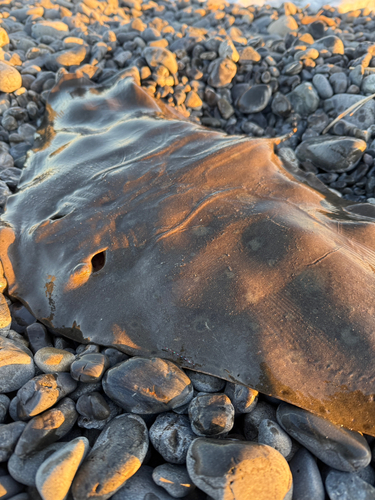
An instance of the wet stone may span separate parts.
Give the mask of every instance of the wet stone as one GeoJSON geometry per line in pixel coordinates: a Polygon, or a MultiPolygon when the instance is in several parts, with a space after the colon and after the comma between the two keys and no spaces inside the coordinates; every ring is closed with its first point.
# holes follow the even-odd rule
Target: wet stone
{"type": "Polygon", "coordinates": [[[368,466],[356,472],[356,475],[366,482],[370,484],[371,486],[375,486],[375,472],[374,468],[370,465],[368,465],[368,466]]]}
{"type": "Polygon", "coordinates": [[[57,349],[53,347],[45,347],[37,351],[35,355],[34,360],[37,366],[45,373],[64,372],[68,372],[72,363],[75,359],[75,355],[65,350],[61,349],[57,349]]]}
{"type": "Polygon", "coordinates": [[[261,84],[253,86],[241,95],[237,102],[237,105],[240,111],[247,114],[252,113],[257,113],[265,109],[269,102],[272,96],[272,92],[271,87],[265,84],[261,84]]]}
{"type": "Polygon", "coordinates": [[[91,393],[86,395],[83,395],[77,400],[76,407],[77,410],[80,415],[86,417],[87,419],[104,420],[108,418],[110,414],[110,409],[107,403],[104,398],[100,393],[96,392],[91,393]]]}
{"type": "Polygon", "coordinates": [[[272,103],[272,112],[276,115],[280,117],[285,118],[290,115],[292,108],[291,104],[288,98],[283,94],[279,92],[276,92],[273,98],[272,103]]]}
{"type": "Polygon", "coordinates": [[[346,172],[354,168],[360,160],[367,146],[365,141],[351,137],[345,136],[331,136],[330,135],[307,139],[296,148],[296,155],[300,162],[310,160],[314,165],[327,172],[346,172]]]}
{"type": "Polygon", "coordinates": [[[129,478],[134,475],[141,465],[146,455],[149,445],[147,428],[143,420],[137,415],[126,414],[117,417],[110,422],[101,433],[91,451],[80,468],[73,482],[72,491],[75,500],[85,500],[92,497],[104,500],[108,499],[118,491],[129,478]]]}
{"type": "Polygon", "coordinates": [[[70,367],[70,372],[73,379],[86,383],[91,383],[95,382],[100,381],[106,370],[110,365],[108,358],[104,355],[100,353],[91,353],[87,354],[83,354],[74,360],[70,367]]]}
{"type": "Polygon", "coordinates": [[[38,469],[35,480],[37,489],[44,500],[65,500],[75,475],[79,467],[87,454],[89,447],[89,441],[84,437],[79,437],[66,444],[46,459],[38,469]]]}
{"type": "Polygon", "coordinates": [[[290,32],[298,30],[298,25],[295,19],[291,16],[286,15],[282,15],[278,19],[274,21],[269,25],[267,29],[269,34],[276,34],[282,37],[286,36],[290,32]]]}
{"type": "Polygon", "coordinates": [[[19,440],[15,449],[15,454],[22,457],[27,456],[35,452],[60,439],[70,431],[76,421],[78,415],[76,411],[74,402],[68,398],[63,398],[56,406],[33,418],[28,422],[19,440]]]}
{"type": "Polygon", "coordinates": [[[328,495],[330,500],[371,500],[375,499],[375,488],[366,482],[359,478],[356,474],[331,470],[326,477],[325,484],[328,495]]]}
{"type": "Polygon", "coordinates": [[[153,479],[153,468],[143,464],[140,469],[129,479],[128,479],[123,487],[111,497],[111,500],[170,500],[174,498],[168,492],[156,484],[153,479]]]}
{"type": "Polygon", "coordinates": [[[123,410],[107,397],[104,397],[104,402],[106,406],[102,405],[103,401],[101,400],[100,408],[97,406],[95,409],[96,414],[98,414],[101,418],[96,418],[83,415],[80,415],[77,422],[79,427],[86,429],[91,429],[100,431],[114,418],[119,415],[123,413],[123,410]],[[108,409],[109,410],[109,414],[106,418],[102,418],[108,409]]]}
{"type": "Polygon", "coordinates": [[[332,53],[333,55],[338,54],[344,54],[344,45],[342,41],[338,36],[334,35],[330,35],[320,38],[319,40],[315,41],[312,47],[317,49],[319,52],[325,49],[332,53]]]}
{"type": "Polygon", "coordinates": [[[233,440],[217,440],[206,438],[197,438],[189,448],[187,458],[187,466],[188,472],[195,485],[216,500],[229,499],[233,500],[243,498],[246,491],[246,498],[253,498],[259,500],[292,500],[292,476],[288,464],[282,455],[271,447],[255,443],[242,442],[233,440]]]}
{"type": "Polygon", "coordinates": [[[119,363],[128,359],[129,359],[129,356],[122,352],[114,348],[107,348],[103,350],[102,349],[102,354],[104,354],[108,358],[111,367],[119,363]]]}
{"type": "Polygon", "coordinates": [[[220,88],[228,86],[232,81],[237,72],[237,68],[236,64],[232,61],[226,58],[217,58],[212,64],[211,71],[209,75],[207,83],[211,86],[216,88],[220,88]]]}
{"type": "Polygon", "coordinates": [[[307,411],[285,403],[281,403],[277,411],[277,420],[286,432],[304,446],[324,463],[336,469],[346,472],[355,472],[367,466],[371,460],[371,451],[364,437],[358,433],[336,425],[319,416],[313,414],[307,411]]]}
{"type": "Polygon", "coordinates": [[[196,391],[207,392],[219,392],[224,388],[226,381],[217,377],[186,369],[185,371],[187,375],[191,381],[193,387],[196,391]]]}
{"type": "Polygon", "coordinates": [[[317,463],[315,458],[309,451],[302,447],[297,452],[289,463],[293,478],[293,500],[325,500],[325,492],[323,483],[317,463]]]}
{"type": "Polygon", "coordinates": [[[296,87],[292,92],[287,95],[287,96],[291,103],[295,112],[302,116],[308,115],[314,112],[318,108],[319,104],[319,97],[314,87],[311,83],[305,82],[296,87]]]}
{"type": "Polygon", "coordinates": [[[0,425],[0,462],[4,462],[8,460],[12,454],[19,438],[23,431],[26,425],[26,422],[15,422],[3,425],[0,425]]]}
{"type": "Polygon", "coordinates": [[[225,393],[229,398],[235,410],[235,414],[248,413],[253,411],[258,401],[258,391],[255,390],[243,385],[230,382],[227,382],[225,388],[225,393]]]}
{"type": "Polygon", "coordinates": [[[61,442],[56,442],[42,449],[41,451],[34,453],[27,457],[20,457],[14,453],[11,456],[8,462],[8,468],[11,475],[15,480],[27,486],[35,486],[35,479],[37,471],[42,463],[56,451],[62,448],[66,444],[61,442]]]}
{"type": "Polygon", "coordinates": [[[174,498],[180,498],[184,497],[194,490],[195,486],[192,482],[185,466],[169,464],[164,464],[155,468],[152,474],[153,479],[157,485],[163,488],[174,498]]]}
{"type": "Polygon", "coordinates": [[[331,85],[327,77],[321,74],[315,74],[313,78],[312,82],[317,91],[319,96],[323,99],[325,99],[329,98],[333,96],[333,90],[331,85]]]}
{"type": "Polygon", "coordinates": [[[17,390],[25,384],[30,379],[34,376],[35,370],[31,352],[21,343],[0,337],[0,393],[5,393],[17,390]]]}
{"type": "Polygon", "coordinates": [[[261,60],[261,56],[252,46],[248,46],[240,50],[240,56],[239,63],[242,64],[247,64],[255,62],[259,62],[261,60]]]}
{"type": "Polygon", "coordinates": [[[284,457],[284,458],[288,458],[292,450],[292,441],[288,434],[275,422],[268,419],[264,419],[260,424],[258,431],[258,444],[264,444],[270,446],[280,452],[284,457]]]}
{"type": "Polygon", "coordinates": [[[58,39],[61,39],[65,37],[69,34],[69,30],[68,25],[60,21],[42,20],[32,26],[31,31],[33,38],[37,39],[43,36],[51,36],[58,39]]]}
{"type": "Polygon", "coordinates": [[[361,87],[362,93],[366,95],[367,94],[371,94],[375,93],[375,74],[374,74],[367,76],[363,79],[361,87]]]}
{"type": "Polygon", "coordinates": [[[259,427],[261,423],[264,419],[269,419],[276,422],[276,407],[264,401],[259,401],[253,410],[249,413],[245,414],[244,421],[244,434],[247,440],[252,441],[257,440],[259,427]]]}
{"type": "Polygon", "coordinates": [[[108,370],[103,379],[103,388],[106,394],[117,404],[128,412],[141,414],[156,413],[164,412],[187,403],[193,397],[193,386],[185,373],[172,362],[158,358],[147,359],[138,357],[134,357],[108,370]]]}
{"type": "Polygon", "coordinates": [[[191,428],[188,417],[184,415],[178,415],[170,412],[158,416],[149,431],[150,439],[154,447],[166,461],[175,464],[185,464],[187,451],[191,443],[196,437],[191,428]]]}
{"type": "Polygon", "coordinates": [[[189,406],[189,416],[192,429],[197,436],[216,436],[230,431],[234,424],[234,408],[229,399],[225,394],[220,393],[216,394],[198,394],[198,397],[193,398],[189,406]]]}
{"type": "Polygon", "coordinates": [[[18,415],[22,420],[39,414],[53,406],[57,402],[77,388],[77,384],[68,373],[55,373],[53,374],[45,374],[37,376],[30,380],[22,387],[18,390],[17,395],[18,399],[17,410],[18,415]]]}
{"type": "Polygon", "coordinates": [[[342,73],[336,73],[330,76],[329,81],[332,87],[335,94],[345,93],[347,89],[348,85],[348,79],[345,73],[341,72],[342,73]]]}

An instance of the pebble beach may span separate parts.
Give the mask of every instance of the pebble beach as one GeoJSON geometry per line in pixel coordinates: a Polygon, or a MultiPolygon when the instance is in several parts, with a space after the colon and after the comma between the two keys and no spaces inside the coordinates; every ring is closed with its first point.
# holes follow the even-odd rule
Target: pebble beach
{"type": "MultiPolygon", "coordinates": [[[[343,200],[375,205],[375,70],[375,12],[370,2],[353,10],[347,5],[312,3],[311,7],[293,3],[254,5],[216,0],[82,0],[50,0],[32,1],[0,0],[0,214],[6,211],[7,198],[16,192],[24,165],[42,123],[50,91],[65,74],[72,73],[100,84],[120,73],[133,78],[147,93],[177,110],[183,118],[227,134],[259,138],[283,137],[276,151],[283,163],[312,175],[343,200]]],[[[24,305],[7,297],[7,282],[0,272],[0,499],[23,500],[149,500],[179,498],[190,500],[375,500],[374,437],[351,431],[294,406],[244,386],[190,370],[181,370],[176,363],[158,358],[131,357],[112,347],[79,343],[52,333],[32,316],[24,305]]]]}

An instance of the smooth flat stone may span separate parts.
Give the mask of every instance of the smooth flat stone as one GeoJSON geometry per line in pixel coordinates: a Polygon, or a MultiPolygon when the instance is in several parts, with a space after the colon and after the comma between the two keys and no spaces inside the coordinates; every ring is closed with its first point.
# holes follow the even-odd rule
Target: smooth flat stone
{"type": "Polygon", "coordinates": [[[149,359],[134,357],[115,366],[107,371],[103,380],[103,388],[106,394],[117,404],[129,412],[143,414],[164,412],[187,403],[193,397],[193,387],[187,375],[172,362],[158,358],[149,359]]]}
{"type": "Polygon", "coordinates": [[[216,500],[235,500],[246,497],[261,500],[292,500],[292,476],[288,464],[279,452],[268,446],[249,442],[230,440],[217,440],[206,438],[197,438],[189,448],[187,458],[187,467],[189,474],[195,485],[216,500]]]}
{"type": "Polygon", "coordinates": [[[106,500],[114,495],[130,477],[134,475],[141,465],[146,455],[149,445],[147,428],[143,420],[138,415],[124,414],[113,419],[104,429],[96,441],[92,449],[80,468],[74,480],[72,487],[73,496],[75,500],[86,500],[93,497],[99,500],[106,500]]]}
{"type": "Polygon", "coordinates": [[[355,474],[346,472],[334,471],[330,471],[327,476],[325,483],[326,489],[330,500],[375,500],[375,488],[361,479],[355,474]]]}
{"type": "Polygon", "coordinates": [[[341,471],[351,472],[355,472],[367,466],[371,460],[371,451],[365,439],[361,434],[333,424],[325,419],[300,408],[282,402],[277,409],[277,419],[279,423],[287,433],[295,439],[326,464],[341,471]]]}
{"type": "Polygon", "coordinates": [[[75,359],[75,355],[68,351],[61,349],[57,349],[54,347],[45,347],[38,350],[35,354],[34,360],[36,364],[44,373],[67,372],[69,371],[71,365],[75,359]]]}
{"type": "Polygon", "coordinates": [[[37,489],[44,500],[64,500],[68,493],[75,475],[79,467],[87,454],[89,447],[89,441],[84,437],[79,437],[66,444],[46,459],[40,466],[37,471],[35,481],[37,489]]]}
{"type": "Polygon", "coordinates": [[[25,384],[30,379],[34,376],[35,370],[32,354],[27,348],[20,343],[0,336],[0,393],[5,393],[17,390],[25,384]]]}
{"type": "Polygon", "coordinates": [[[154,482],[152,475],[154,469],[146,465],[142,465],[140,469],[129,479],[127,480],[125,484],[118,492],[113,495],[112,500],[144,500],[148,499],[157,500],[171,500],[174,498],[154,482]]]}
{"type": "Polygon", "coordinates": [[[293,500],[325,500],[325,492],[323,483],[319,469],[315,458],[307,449],[302,447],[296,453],[289,463],[293,478],[293,500]]]}

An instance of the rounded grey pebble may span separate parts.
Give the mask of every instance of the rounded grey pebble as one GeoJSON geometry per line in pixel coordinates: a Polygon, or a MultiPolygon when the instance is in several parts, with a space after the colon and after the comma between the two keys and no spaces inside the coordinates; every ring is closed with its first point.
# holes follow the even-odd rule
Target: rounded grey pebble
{"type": "Polygon", "coordinates": [[[7,461],[13,452],[18,440],[24,429],[27,423],[24,422],[15,422],[3,425],[0,425],[0,462],[4,462],[7,461]]]}
{"type": "Polygon", "coordinates": [[[320,74],[315,74],[313,78],[312,82],[317,91],[319,95],[322,99],[326,99],[329,98],[333,96],[333,90],[331,85],[327,78],[324,75],[320,74]]]}
{"type": "Polygon", "coordinates": [[[10,475],[2,475],[4,476],[0,476],[0,492],[2,493],[1,500],[7,500],[11,499],[11,497],[16,495],[21,492],[22,492],[23,488],[23,485],[14,480],[10,475]]]}
{"type": "Polygon", "coordinates": [[[142,418],[137,415],[129,414],[124,414],[113,419],[102,431],[95,444],[78,471],[72,486],[72,492],[75,500],[86,500],[93,497],[104,500],[109,498],[116,493],[131,476],[135,474],[145,458],[149,444],[147,428],[142,418]]]}
{"type": "Polygon", "coordinates": [[[154,447],[166,461],[175,464],[185,464],[187,451],[192,441],[198,436],[192,431],[188,417],[184,415],[178,415],[171,412],[159,414],[149,431],[150,439],[154,447]]]}
{"type": "Polygon", "coordinates": [[[104,398],[99,392],[94,392],[89,394],[81,396],[78,400],[76,404],[76,408],[79,414],[89,419],[104,420],[109,417],[110,413],[110,409],[107,403],[104,398]]]}
{"type": "Polygon", "coordinates": [[[39,467],[47,458],[66,444],[65,442],[56,442],[46,447],[42,450],[24,458],[20,457],[13,453],[8,462],[8,468],[11,475],[15,480],[27,486],[35,486],[35,477],[39,467]]]}
{"type": "Polygon", "coordinates": [[[17,390],[25,384],[30,379],[34,376],[35,369],[31,351],[20,343],[0,336],[0,393],[7,393],[17,390]]]}
{"type": "Polygon", "coordinates": [[[277,410],[277,421],[287,433],[295,439],[326,464],[341,471],[350,472],[355,472],[369,465],[371,458],[371,451],[366,440],[361,434],[336,425],[321,417],[302,409],[286,403],[281,403],[277,410]]]}
{"type": "Polygon", "coordinates": [[[129,357],[129,356],[114,348],[107,348],[102,351],[102,353],[108,357],[110,363],[110,367],[112,367],[117,364],[130,358],[129,357]]]}
{"type": "Polygon", "coordinates": [[[269,419],[276,422],[276,408],[272,405],[264,401],[259,401],[251,413],[245,414],[244,421],[244,432],[245,438],[249,441],[253,441],[257,440],[258,436],[258,430],[261,423],[264,419],[269,419]]]}
{"type": "Polygon", "coordinates": [[[258,401],[258,391],[243,385],[230,382],[227,382],[224,392],[229,398],[235,410],[235,414],[250,413],[255,409],[258,401]]]}
{"type": "Polygon", "coordinates": [[[18,400],[17,407],[18,418],[25,419],[35,416],[48,409],[64,397],[75,390],[77,386],[77,382],[67,373],[56,373],[52,374],[42,374],[30,380],[22,387],[18,390],[17,395],[18,400]]]}
{"type": "Polygon", "coordinates": [[[321,475],[314,456],[306,449],[302,447],[297,452],[289,464],[293,478],[293,500],[325,500],[325,491],[321,475]]]}
{"type": "Polygon", "coordinates": [[[226,381],[217,377],[186,369],[184,370],[191,381],[193,387],[196,391],[209,392],[209,393],[214,392],[220,392],[224,388],[226,381]]]}
{"type": "Polygon", "coordinates": [[[153,468],[143,464],[140,469],[129,479],[127,480],[125,484],[110,500],[171,500],[174,498],[170,495],[162,488],[155,483],[152,476],[153,468]]]}
{"type": "Polygon", "coordinates": [[[66,397],[59,402],[56,406],[32,418],[27,424],[19,440],[15,449],[15,453],[20,456],[27,456],[62,438],[66,434],[70,431],[77,419],[78,415],[76,411],[74,402],[71,399],[66,397]]]}
{"type": "Polygon", "coordinates": [[[184,497],[194,490],[195,486],[192,482],[185,466],[181,465],[167,464],[163,464],[158,466],[153,470],[152,477],[155,483],[166,490],[173,498],[180,498],[184,497]]]}
{"type": "Polygon", "coordinates": [[[272,91],[270,86],[265,84],[259,84],[251,87],[245,92],[241,95],[237,102],[237,105],[240,111],[247,114],[252,113],[257,113],[261,111],[266,108],[271,99],[272,95],[272,91]]]}
{"type": "Polygon", "coordinates": [[[198,396],[192,399],[188,409],[191,427],[194,433],[200,436],[216,436],[228,432],[233,428],[234,422],[234,408],[229,399],[224,393],[218,393],[214,394],[210,393],[208,394],[198,394],[198,396]]]}
{"type": "Polygon", "coordinates": [[[216,500],[234,499],[279,500],[291,500],[293,491],[292,476],[288,464],[283,456],[271,447],[255,443],[226,439],[221,440],[209,438],[197,438],[189,447],[187,458],[187,469],[190,477],[196,486],[216,500]]]}
{"type": "Polygon", "coordinates": [[[133,357],[109,369],[104,376],[102,383],[104,391],[113,401],[128,412],[140,414],[161,413],[182,405],[191,400],[193,393],[193,387],[187,375],[172,362],[158,358],[149,358],[133,357]]]}
{"type": "Polygon", "coordinates": [[[328,474],[324,484],[330,500],[375,500],[375,488],[360,478],[355,474],[351,473],[331,470],[328,474]]]}
{"type": "Polygon", "coordinates": [[[110,365],[108,358],[104,354],[98,353],[90,353],[81,355],[76,359],[73,362],[70,367],[70,373],[73,379],[79,381],[86,383],[91,383],[100,381],[106,370],[110,365]]]}
{"type": "Polygon", "coordinates": [[[375,486],[375,472],[374,468],[370,465],[368,465],[368,466],[356,472],[356,475],[366,482],[372,486],[375,486]]]}
{"type": "Polygon", "coordinates": [[[3,394],[0,394],[0,423],[3,423],[8,411],[10,403],[10,401],[9,397],[3,394]]]}
{"type": "Polygon", "coordinates": [[[270,446],[278,451],[286,458],[290,455],[292,448],[292,441],[288,434],[275,422],[268,419],[264,419],[260,424],[258,430],[258,444],[264,444],[270,446]]]}

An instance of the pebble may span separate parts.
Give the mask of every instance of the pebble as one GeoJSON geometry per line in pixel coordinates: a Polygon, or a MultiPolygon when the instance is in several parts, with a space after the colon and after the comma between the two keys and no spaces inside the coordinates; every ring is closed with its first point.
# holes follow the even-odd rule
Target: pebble
{"type": "Polygon", "coordinates": [[[58,373],[54,374],[45,374],[35,377],[27,382],[24,386],[19,389],[17,393],[18,402],[17,407],[17,411],[19,418],[26,419],[39,414],[48,409],[61,399],[76,389],[77,383],[66,373],[58,373]]]}
{"type": "Polygon", "coordinates": [[[35,481],[37,489],[44,500],[64,500],[68,493],[76,473],[78,469],[88,452],[89,446],[88,440],[84,437],[79,437],[74,439],[55,452],[44,461],[37,470],[35,481]]]}
{"type": "Polygon", "coordinates": [[[361,90],[364,95],[368,94],[372,94],[375,93],[375,73],[364,78],[362,82],[361,89],[361,90]]]}
{"type": "Polygon", "coordinates": [[[26,422],[14,422],[0,426],[0,462],[4,462],[8,460],[12,454],[19,438],[23,431],[26,425],[26,422]]]}
{"type": "Polygon", "coordinates": [[[175,465],[167,463],[156,467],[153,471],[152,477],[156,484],[166,490],[173,498],[180,498],[184,497],[190,493],[195,489],[195,485],[192,482],[185,466],[181,465],[175,465]]]}
{"type": "Polygon", "coordinates": [[[185,464],[187,451],[192,441],[196,438],[196,434],[192,431],[188,417],[184,415],[179,415],[169,412],[158,416],[150,428],[149,435],[151,441],[154,447],[167,462],[174,464],[185,464]]]}
{"type": "Polygon", "coordinates": [[[216,500],[229,499],[234,500],[242,498],[246,491],[246,498],[253,498],[259,500],[292,500],[292,475],[287,462],[282,455],[271,447],[255,443],[243,442],[232,440],[218,440],[207,438],[197,438],[189,448],[187,458],[187,467],[189,475],[196,486],[216,500]]]}
{"type": "Polygon", "coordinates": [[[276,20],[270,23],[267,29],[268,33],[275,35],[280,35],[278,36],[285,37],[289,33],[298,30],[298,25],[294,17],[287,15],[282,15],[276,20]]]}
{"type": "Polygon", "coordinates": [[[15,449],[15,454],[21,457],[27,456],[36,451],[40,450],[46,446],[60,439],[68,433],[76,421],[78,415],[77,414],[74,403],[71,399],[66,397],[59,402],[54,408],[48,410],[37,416],[32,418],[27,424],[19,440],[15,449]]]}
{"type": "Polygon", "coordinates": [[[35,353],[34,360],[36,364],[44,373],[67,372],[69,371],[71,365],[75,359],[75,355],[65,350],[61,349],[57,349],[54,347],[45,347],[40,349],[35,353]]]}
{"type": "Polygon", "coordinates": [[[172,52],[165,48],[159,47],[146,47],[143,52],[143,56],[146,60],[148,65],[152,68],[154,68],[160,65],[165,66],[172,75],[178,73],[178,67],[176,57],[172,52]]]}
{"type": "Polygon", "coordinates": [[[237,72],[237,66],[233,61],[226,58],[219,58],[214,61],[207,81],[208,85],[216,88],[220,88],[227,87],[232,81],[237,72]]]}
{"type": "Polygon", "coordinates": [[[92,393],[83,395],[77,400],[76,407],[77,410],[80,415],[85,417],[89,420],[105,420],[109,417],[111,412],[109,406],[102,395],[98,392],[92,392],[92,393]]]}
{"type": "Polygon", "coordinates": [[[326,477],[325,485],[330,500],[375,500],[375,488],[359,478],[356,474],[331,470],[326,477]]]}
{"type": "Polygon", "coordinates": [[[4,338],[0,336],[0,393],[7,393],[17,390],[25,384],[30,379],[34,376],[35,371],[32,354],[22,343],[12,340],[4,338]]]}
{"type": "Polygon", "coordinates": [[[147,426],[139,415],[124,414],[115,418],[104,428],[87,457],[80,468],[73,482],[72,489],[74,500],[83,500],[94,497],[101,500],[106,500],[119,490],[130,477],[134,475],[141,465],[146,455],[149,444],[147,426]]]}
{"type": "Polygon", "coordinates": [[[47,331],[46,327],[40,323],[36,322],[26,327],[26,335],[28,339],[29,343],[30,350],[35,354],[39,349],[46,347],[54,347],[50,336],[47,331]]]}
{"type": "Polygon", "coordinates": [[[12,320],[10,311],[8,305],[4,296],[1,292],[0,294],[0,332],[5,332],[9,330],[11,325],[12,320]]]}
{"type": "Polygon", "coordinates": [[[235,410],[235,414],[250,413],[252,412],[257,404],[258,400],[258,391],[255,390],[243,385],[230,382],[227,382],[225,388],[225,393],[229,398],[235,410]]]}
{"type": "Polygon", "coordinates": [[[189,378],[193,386],[196,391],[207,392],[218,392],[224,388],[226,381],[217,377],[186,369],[185,372],[189,378]]]}
{"type": "Polygon", "coordinates": [[[236,104],[241,112],[248,114],[253,113],[257,113],[264,110],[270,101],[272,95],[272,91],[269,85],[261,84],[259,85],[254,85],[241,95],[236,104]]]}
{"type": "Polygon", "coordinates": [[[322,74],[315,74],[312,80],[312,82],[320,98],[325,99],[332,97],[334,92],[332,87],[328,79],[322,74]]]}
{"type": "Polygon", "coordinates": [[[292,108],[291,102],[289,100],[285,95],[279,92],[276,92],[273,97],[271,107],[272,105],[272,112],[276,115],[282,118],[286,118],[287,117],[291,114],[292,108]]]}
{"type": "Polygon", "coordinates": [[[259,427],[261,423],[264,419],[269,419],[276,422],[276,408],[272,405],[264,401],[259,401],[253,410],[249,413],[245,414],[243,423],[244,425],[244,433],[246,440],[253,441],[257,440],[259,427]]]}
{"type": "Polygon", "coordinates": [[[127,480],[125,484],[118,492],[113,495],[112,500],[171,500],[173,498],[166,490],[155,483],[153,479],[153,468],[143,464],[140,469],[129,479],[127,480]]]}
{"type": "Polygon", "coordinates": [[[147,359],[138,357],[134,357],[115,366],[107,371],[102,383],[104,391],[113,401],[128,412],[143,414],[164,412],[189,402],[193,395],[193,386],[185,373],[172,362],[158,358],[147,359]]]}
{"type": "Polygon", "coordinates": [[[199,436],[215,436],[229,432],[232,428],[234,424],[234,408],[229,398],[224,394],[219,393],[215,394],[204,394],[199,394],[191,401],[188,409],[190,422],[193,432],[199,436]]]}
{"type": "Polygon", "coordinates": [[[10,401],[9,397],[4,394],[0,394],[0,424],[3,423],[6,417],[9,407],[10,401]]]}
{"type": "Polygon", "coordinates": [[[336,425],[320,417],[300,408],[282,402],[277,409],[277,418],[278,422],[286,432],[300,443],[327,465],[344,472],[355,472],[367,466],[371,460],[371,451],[365,439],[361,434],[336,425]]]}
{"type": "Polygon", "coordinates": [[[351,137],[343,136],[332,136],[328,135],[326,136],[314,137],[303,141],[296,149],[296,156],[300,162],[309,161],[326,172],[346,172],[352,170],[358,163],[362,157],[367,145],[365,141],[351,137]]]}
{"type": "Polygon", "coordinates": [[[31,34],[33,38],[38,39],[44,36],[50,36],[54,38],[61,39],[69,35],[69,29],[68,25],[61,21],[42,20],[32,25],[31,30],[31,34]]]}
{"type": "Polygon", "coordinates": [[[71,377],[75,380],[80,381],[86,383],[92,383],[97,382],[101,380],[106,370],[110,365],[108,358],[104,354],[98,353],[87,353],[89,354],[84,354],[75,359],[70,366],[70,371],[71,377]]]}
{"type": "Polygon", "coordinates": [[[325,500],[325,492],[323,483],[316,459],[314,457],[306,448],[301,447],[296,453],[289,463],[293,478],[293,500],[325,500]]]}
{"type": "Polygon", "coordinates": [[[293,91],[286,95],[291,103],[295,112],[302,116],[305,116],[314,113],[317,109],[319,105],[320,100],[318,95],[313,85],[308,82],[304,82],[296,87],[293,91]]]}
{"type": "Polygon", "coordinates": [[[0,91],[9,93],[18,90],[22,85],[22,78],[18,70],[12,66],[0,60],[0,91]]]}
{"type": "MultiPolygon", "coordinates": [[[[332,113],[333,117],[334,118],[341,113],[362,99],[363,99],[363,96],[350,94],[337,94],[324,101],[323,108],[326,113],[332,113]]],[[[359,110],[345,116],[345,120],[359,128],[365,130],[371,126],[375,121],[375,104],[374,100],[371,100],[363,105],[359,110]]]]}
{"type": "Polygon", "coordinates": [[[23,490],[22,485],[16,482],[11,476],[7,475],[1,475],[0,478],[0,491],[2,495],[0,500],[11,500],[12,498],[23,490]]]}
{"type": "Polygon", "coordinates": [[[27,486],[33,487],[36,485],[35,480],[37,471],[43,462],[56,451],[62,448],[66,444],[62,442],[57,442],[43,448],[43,449],[26,457],[21,457],[13,453],[8,462],[8,468],[11,475],[15,480],[27,486]]]}
{"type": "Polygon", "coordinates": [[[269,419],[265,419],[261,421],[258,430],[258,443],[270,446],[275,449],[280,453],[287,459],[291,453],[292,449],[292,441],[288,434],[275,422],[269,419]]]}

